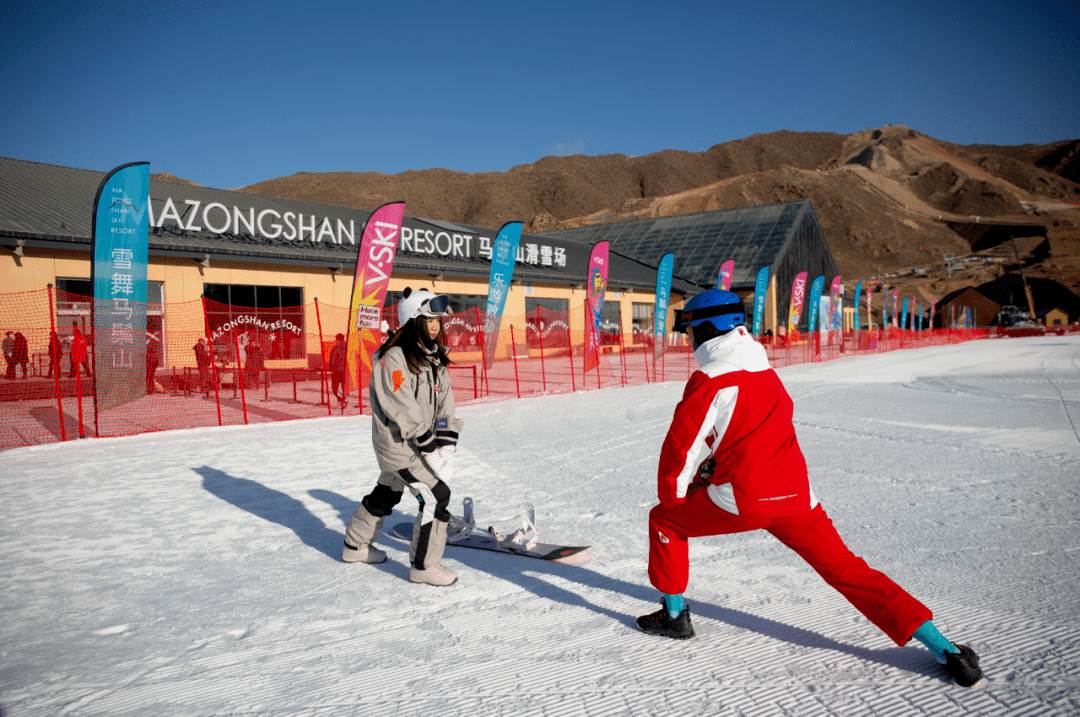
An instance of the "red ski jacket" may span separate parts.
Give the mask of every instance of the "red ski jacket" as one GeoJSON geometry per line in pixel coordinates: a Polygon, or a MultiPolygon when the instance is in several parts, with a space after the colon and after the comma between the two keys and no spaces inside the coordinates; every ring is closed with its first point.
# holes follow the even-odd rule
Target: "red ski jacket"
{"type": "Polygon", "coordinates": [[[780,517],[809,511],[818,504],[810,487],[805,459],[799,447],[792,421],[793,403],[775,372],[770,368],[765,350],[740,326],[726,335],[710,340],[698,347],[694,354],[702,368],[691,375],[662,447],[658,469],[658,499],[668,509],[683,503],[700,461],[708,454],[698,455],[706,445],[717,461],[707,492],[716,505],[733,514],[762,518],[780,517]]]}

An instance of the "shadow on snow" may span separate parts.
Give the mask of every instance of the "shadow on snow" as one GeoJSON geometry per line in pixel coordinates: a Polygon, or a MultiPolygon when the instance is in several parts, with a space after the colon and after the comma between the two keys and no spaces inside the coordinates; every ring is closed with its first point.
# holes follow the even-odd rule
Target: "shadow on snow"
{"type": "MultiPolygon", "coordinates": [[[[636,630],[636,616],[628,615],[594,603],[580,595],[546,580],[547,576],[575,582],[583,586],[634,597],[646,603],[658,603],[658,593],[651,587],[618,579],[578,566],[449,546],[449,556],[470,568],[510,582],[541,598],[592,611],[611,619],[632,630],[636,630]]],[[[222,471],[204,466],[193,470],[203,477],[203,487],[213,495],[260,518],[289,528],[307,545],[335,560],[339,559],[344,534],[329,528],[297,499],[248,479],[234,477],[222,471]]],[[[690,600],[693,615],[802,647],[830,650],[924,676],[937,676],[946,681],[936,662],[926,651],[913,647],[870,649],[849,645],[811,631],[737,610],[690,600]]],[[[308,494],[336,509],[342,523],[348,522],[359,503],[331,491],[315,489],[308,494]]],[[[400,519],[411,519],[408,515],[395,513],[387,517],[379,542],[408,551],[408,543],[392,537],[388,530],[400,519]]],[[[388,562],[360,569],[375,568],[406,580],[409,566],[388,562]]]]}

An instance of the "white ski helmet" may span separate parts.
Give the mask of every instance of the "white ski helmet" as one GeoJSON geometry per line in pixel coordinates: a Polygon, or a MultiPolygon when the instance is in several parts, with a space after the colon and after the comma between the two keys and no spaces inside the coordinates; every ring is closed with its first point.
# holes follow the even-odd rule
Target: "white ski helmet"
{"type": "Polygon", "coordinates": [[[409,288],[405,288],[402,299],[398,302],[398,313],[399,325],[403,325],[419,316],[434,317],[449,316],[449,299],[444,295],[437,295],[424,289],[414,291],[409,288]]]}

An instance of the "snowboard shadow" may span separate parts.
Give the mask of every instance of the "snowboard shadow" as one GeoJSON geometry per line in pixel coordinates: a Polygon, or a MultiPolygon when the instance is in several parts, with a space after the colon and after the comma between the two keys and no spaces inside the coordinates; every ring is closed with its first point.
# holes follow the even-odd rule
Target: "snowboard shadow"
{"type": "MultiPolygon", "coordinates": [[[[574,607],[583,608],[609,618],[634,631],[639,631],[635,615],[629,615],[592,602],[574,591],[554,584],[548,577],[639,599],[648,606],[643,612],[651,612],[659,606],[659,593],[651,587],[610,577],[584,567],[452,546],[447,547],[447,556],[472,569],[512,583],[539,597],[574,607]]],[[[847,644],[809,630],[742,611],[688,599],[693,616],[722,623],[772,639],[806,648],[830,650],[882,665],[949,682],[938,664],[928,652],[914,647],[894,647],[883,649],[871,649],[847,644]]],[[[390,540],[400,540],[390,534],[387,527],[383,535],[390,540]]],[[[386,526],[393,526],[389,518],[386,526]]]]}

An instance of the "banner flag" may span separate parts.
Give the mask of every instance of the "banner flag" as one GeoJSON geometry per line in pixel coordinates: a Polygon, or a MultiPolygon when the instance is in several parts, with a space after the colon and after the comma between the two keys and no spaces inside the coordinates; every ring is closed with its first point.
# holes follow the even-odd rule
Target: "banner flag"
{"type": "Polygon", "coordinates": [[[589,262],[586,287],[587,295],[587,324],[585,328],[585,353],[583,362],[584,372],[599,366],[599,346],[601,314],[608,276],[608,266],[609,242],[603,241],[594,245],[589,262]]]}
{"type": "Polygon", "coordinates": [[[657,270],[656,287],[656,296],[654,310],[654,360],[659,360],[664,353],[666,342],[666,328],[668,307],[674,260],[674,253],[669,253],[664,255],[657,270]]]}
{"type": "Polygon", "coordinates": [[[805,294],[805,287],[807,272],[804,271],[797,274],[793,282],[789,309],[788,332],[789,336],[793,337],[799,323],[800,316],[805,294]]]}
{"type": "Polygon", "coordinates": [[[923,302],[921,299],[919,302],[919,317],[917,330],[922,333],[923,327],[923,302]]]}
{"type": "MultiPolygon", "coordinates": [[[[860,280],[857,284],[854,294],[853,305],[854,312],[853,317],[853,327],[855,331],[859,331],[861,328],[859,309],[861,295],[862,281],[860,280]]],[[[869,305],[867,309],[869,313],[869,305]]]]}
{"type": "Polygon", "coordinates": [[[347,367],[344,385],[345,394],[360,390],[359,366],[366,366],[370,374],[373,354],[381,343],[381,313],[394,263],[397,245],[404,213],[404,201],[385,204],[373,212],[365,225],[357,261],[351,300],[349,326],[347,330],[347,367]]]}
{"type": "Polygon", "coordinates": [[[897,320],[898,314],[898,299],[899,289],[893,290],[892,299],[892,307],[893,325],[899,327],[897,320]]]}
{"type": "Polygon", "coordinates": [[[762,332],[763,318],[767,293],[769,273],[769,267],[761,267],[756,277],[755,286],[753,317],[752,333],[756,336],[760,336],[762,332]]]}
{"type": "Polygon", "coordinates": [[[882,317],[883,329],[887,330],[889,322],[888,313],[889,313],[888,308],[890,294],[889,285],[885,284],[883,295],[882,317]]]}
{"type": "Polygon", "coordinates": [[[933,322],[935,313],[936,305],[936,296],[932,296],[931,300],[930,309],[930,315],[929,328],[932,329],[934,328],[933,322]]]}
{"type": "Polygon", "coordinates": [[[819,310],[824,286],[824,276],[820,276],[815,278],[811,286],[809,297],[808,332],[819,330],[817,323],[819,310]]]}
{"type": "Polygon", "coordinates": [[[866,290],[867,300],[866,298],[867,314],[867,319],[868,329],[874,329],[872,315],[872,287],[869,282],[866,290]]]}
{"type": "Polygon", "coordinates": [[[830,304],[831,314],[829,324],[830,337],[832,332],[837,332],[841,331],[843,289],[841,276],[837,275],[833,280],[830,287],[830,304]]]}
{"type": "Polygon", "coordinates": [[[728,260],[722,264],[719,270],[716,288],[727,291],[730,290],[733,276],[734,260],[728,260]]]}
{"type": "Polygon", "coordinates": [[[91,279],[93,295],[92,334],[88,337],[82,335],[86,328],[74,326],[74,342],[81,342],[85,349],[92,349],[96,413],[101,412],[144,396],[147,390],[148,359],[155,369],[162,355],[159,338],[148,336],[146,318],[149,217],[149,163],[140,162],[119,166],[106,175],[98,189],[93,207],[91,279]]]}
{"type": "Polygon", "coordinates": [[[502,226],[493,244],[488,293],[483,330],[484,338],[484,357],[485,367],[490,368],[494,360],[501,325],[501,321],[506,299],[511,283],[523,227],[521,221],[511,221],[502,226]]]}
{"type": "Polygon", "coordinates": [[[908,329],[909,298],[905,297],[902,303],[902,311],[901,315],[900,328],[904,329],[908,329]]]}

